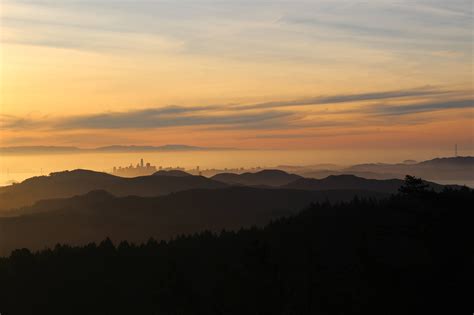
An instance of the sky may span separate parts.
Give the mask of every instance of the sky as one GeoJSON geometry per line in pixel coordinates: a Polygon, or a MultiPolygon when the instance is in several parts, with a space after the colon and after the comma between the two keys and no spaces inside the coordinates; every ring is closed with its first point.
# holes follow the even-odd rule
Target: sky
{"type": "Polygon", "coordinates": [[[37,0],[33,1],[1,0],[0,8],[0,146],[49,145],[91,147],[115,144],[160,145],[177,143],[202,146],[265,149],[388,149],[392,150],[452,148],[455,142],[461,148],[474,150],[473,97],[473,5],[471,0],[328,1],[194,0],[149,1],[139,0],[37,0]]]}

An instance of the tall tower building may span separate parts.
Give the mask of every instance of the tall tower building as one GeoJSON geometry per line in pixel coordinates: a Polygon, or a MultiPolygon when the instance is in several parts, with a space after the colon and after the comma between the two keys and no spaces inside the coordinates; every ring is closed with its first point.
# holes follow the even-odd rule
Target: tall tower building
{"type": "Polygon", "coordinates": [[[144,166],[144,162],[143,157],[140,162],[141,167],[143,168],[144,166]]]}

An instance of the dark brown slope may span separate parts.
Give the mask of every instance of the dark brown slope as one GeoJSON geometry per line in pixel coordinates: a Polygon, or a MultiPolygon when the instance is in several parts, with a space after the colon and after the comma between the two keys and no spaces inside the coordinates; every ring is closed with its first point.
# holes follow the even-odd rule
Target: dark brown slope
{"type": "Polygon", "coordinates": [[[173,176],[177,177],[194,176],[189,173],[179,170],[159,170],[152,175],[157,176],[173,176]]]}
{"type": "Polygon", "coordinates": [[[240,174],[228,173],[224,173],[218,174],[212,177],[212,179],[218,181],[232,185],[259,186],[280,186],[285,185],[303,177],[294,174],[290,174],[280,170],[264,170],[259,172],[253,173],[246,173],[240,174]]]}
{"type": "Polygon", "coordinates": [[[108,236],[114,240],[144,241],[150,237],[160,239],[167,239],[183,233],[192,233],[208,229],[214,231],[225,229],[237,229],[245,226],[262,225],[273,219],[299,211],[313,202],[324,201],[347,201],[355,196],[379,198],[386,196],[385,194],[361,191],[306,191],[279,189],[261,189],[245,187],[232,187],[232,188],[209,190],[204,189],[183,191],[159,197],[115,197],[104,191],[97,191],[73,198],[42,201],[31,207],[21,209],[22,216],[0,219],[0,255],[8,254],[12,249],[24,247],[32,249],[38,249],[48,246],[53,246],[57,243],[82,244],[103,239],[108,236]]]}
{"type": "Polygon", "coordinates": [[[76,195],[84,194],[93,190],[105,190],[117,196],[137,195],[138,196],[156,196],[184,190],[201,188],[208,189],[221,188],[227,185],[201,176],[167,176],[164,174],[160,176],[147,176],[131,178],[123,178],[104,173],[85,170],[75,170],[69,171],[53,173],[49,176],[34,177],[26,180],[19,184],[3,187],[0,191],[0,211],[30,205],[39,200],[57,198],[70,197],[76,195]]]}
{"type": "MultiPolygon", "coordinates": [[[[380,180],[363,178],[352,175],[333,175],[322,179],[301,178],[289,184],[283,186],[283,188],[306,190],[335,190],[348,189],[346,190],[356,189],[387,193],[396,193],[404,181],[399,179],[380,180]]],[[[427,182],[435,191],[440,191],[445,186],[434,183],[427,182]]]]}

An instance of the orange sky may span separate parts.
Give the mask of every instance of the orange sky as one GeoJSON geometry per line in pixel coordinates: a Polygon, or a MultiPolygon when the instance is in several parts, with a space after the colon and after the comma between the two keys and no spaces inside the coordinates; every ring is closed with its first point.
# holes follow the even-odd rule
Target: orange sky
{"type": "Polygon", "coordinates": [[[1,2],[0,146],[27,145],[71,145],[86,147],[115,144],[158,145],[177,143],[192,145],[246,148],[352,148],[357,149],[390,148],[395,149],[452,147],[453,143],[473,150],[473,96],[472,7],[469,1],[366,1],[362,2],[330,1],[300,2],[224,1],[220,2],[170,1],[37,1],[31,2],[7,0],[1,2]]]}

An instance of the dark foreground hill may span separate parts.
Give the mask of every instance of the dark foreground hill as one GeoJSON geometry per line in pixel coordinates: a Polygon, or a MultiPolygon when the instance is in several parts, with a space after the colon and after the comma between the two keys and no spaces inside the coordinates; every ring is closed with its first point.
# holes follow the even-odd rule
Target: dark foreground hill
{"type": "Polygon", "coordinates": [[[0,305],[3,314],[206,314],[299,314],[365,314],[471,314],[474,261],[472,224],[474,196],[472,191],[464,190],[439,193],[409,193],[379,202],[354,201],[343,205],[318,204],[292,217],[278,220],[264,227],[214,234],[207,232],[179,238],[169,242],[152,241],[139,245],[124,242],[116,247],[108,240],[82,247],[57,246],[52,249],[33,254],[26,250],[17,250],[8,258],[0,260],[0,305]]]}
{"type": "Polygon", "coordinates": [[[160,176],[147,176],[131,178],[127,178],[119,177],[104,173],[85,170],[75,170],[53,173],[49,176],[34,177],[26,180],[19,184],[3,187],[0,190],[0,211],[30,205],[37,201],[45,199],[69,197],[76,195],[88,193],[93,190],[105,190],[117,196],[126,196],[130,195],[143,196],[157,196],[179,191],[191,189],[204,189],[221,188],[228,185],[200,176],[177,176],[172,172],[168,177],[166,172],[158,175],[160,176]]]}
{"type": "Polygon", "coordinates": [[[387,195],[362,191],[320,191],[316,192],[278,189],[262,189],[243,187],[235,187],[225,189],[184,191],[160,197],[116,197],[104,191],[95,191],[84,195],[71,198],[40,201],[33,206],[17,210],[16,217],[0,218],[0,255],[5,255],[15,248],[22,247],[39,250],[45,246],[53,246],[57,243],[84,244],[109,237],[116,241],[124,240],[143,241],[151,237],[158,239],[168,239],[178,234],[199,232],[204,230],[219,231],[223,229],[237,229],[254,225],[261,226],[281,216],[293,214],[312,203],[328,201],[334,202],[351,200],[356,194],[361,197],[380,198],[387,195]]]}

